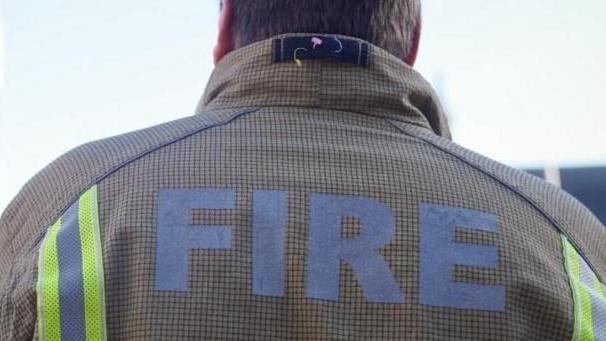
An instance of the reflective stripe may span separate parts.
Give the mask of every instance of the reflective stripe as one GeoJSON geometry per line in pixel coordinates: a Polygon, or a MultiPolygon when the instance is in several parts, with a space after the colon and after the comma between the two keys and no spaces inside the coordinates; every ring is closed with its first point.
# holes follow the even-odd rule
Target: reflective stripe
{"type": "Polygon", "coordinates": [[[574,311],[574,327],[573,340],[585,341],[602,340],[606,340],[606,297],[604,294],[604,286],[598,279],[586,262],[566,237],[562,236],[563,250],[566,271],[568,275],[572,291],[574,311]]]}
{"type": "Polygon", "coordinates": [[[78,202],[71,206],[58,222],[49,229],[40,247],[37,291],[38,299],[38,318],[39,340],[76,340],[106,340],[105,304],[104,281],[101,242],[98,220],[97,193],[95,186],[81,196],[78,202]]]}
{"type": "Polygon", "coordinates": [[[38,323],[38,333],[41,340],[57,341],[61,339],[60,312],[59,277],[59,269],[56,240],[58,232],[61,226],[61,218],[51,227],[50,227],[40,249],[38,279],[37,287],[38,323]]]}
{"type": "Polygon", "coordinates": [[[101,243],[98,223],[97,200],[96,186],[93,189],[82,196],[80,202],[79,216],[82,256],[84,287],[86,332],[86,340],[106,340],[105,317],[105,293],[101,243]]]}
{"type": "Polygon", "coordinates": [[[80,241],[80,235],[78,227],[78,205],[76,204],[67,210],[62,219],[62,226],[57,235],[57,249],[59,264],[59,289],[61,300],[60,312],[62,316],[70,316],[70,319],[64,318],[61,319],[61,327],[63,338],[69,337],[75,340],[84,340],[84,300],[82,288],[83,284],[82,276],[83,272],[81,259],[77,255],[81,254],[80,241]]]}
{"type": "Polygon", "coordinates": [[[597,277],[594,277],[593,283],[594,293],[597,295],[592,296],[593,308],[593,324],[594,328],[595,340],[600,341],[606,341],[606,297],[604,285],[601,283],[597,277]]]}

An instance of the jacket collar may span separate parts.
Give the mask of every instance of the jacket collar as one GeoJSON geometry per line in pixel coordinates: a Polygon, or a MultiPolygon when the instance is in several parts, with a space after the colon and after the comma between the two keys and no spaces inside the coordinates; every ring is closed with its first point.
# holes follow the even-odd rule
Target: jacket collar
{"type": "Polygon", "coordinates": [[[302,60],[300,66],[293,62],[275,62],[274,50],[277,39],[312,36],[308,34],[288,34],[271,38],[234,51],[224,57],[214,70],[205,93],[198,106],[197,113],[201,114],[209,110],[242,107],[291,106],[322,108],[363,114],[405,122],[426,128],[443,137],[450,138],[450,133],[445,115],[437,97],[429,83],[417,72],[395,56],[380,48],[358,39],[340,36],[329,36],[333,38],[352,40],[370,46],[368,56],[368,67],[331,59],[310,59],[302,60]]]}

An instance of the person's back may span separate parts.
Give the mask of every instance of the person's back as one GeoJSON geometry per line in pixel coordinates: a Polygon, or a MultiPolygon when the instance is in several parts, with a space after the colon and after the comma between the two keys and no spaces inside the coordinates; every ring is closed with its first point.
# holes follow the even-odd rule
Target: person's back
{"type": "MultiPolygon", "coordinates": [[[[444,114],[431,87],[402,60],[412,63],[415,47],[401,58],[360,38],[331,34],[284,34],[246,45],[223,57],[219,43],[217,67],[196,116],[83,146],[57,160],[29,183],[2,216],[0,223],[0,340],[40,338],[44,340],[319,339],[333,340],[456,339],[598,340],[606,338],[606,302],[602,280],[606,274],[606,232],[597,219],[571,197],[539,179],[489,160],[451,143],[444,114]]],[[[228,1],[224,13],[236,13],[245,4],[228,1]]],[[[414,1],[384,1],[406,3],[411,12],[414,1]]]]}

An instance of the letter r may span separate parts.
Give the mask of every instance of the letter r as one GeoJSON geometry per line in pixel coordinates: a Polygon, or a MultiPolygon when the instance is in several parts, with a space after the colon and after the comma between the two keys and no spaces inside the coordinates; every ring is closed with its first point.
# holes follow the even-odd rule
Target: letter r
{"type": "Polygon", "coordinates": [[[399,288],[389,267],[385,260],[375,251],[389,243],[395,232],[395,220],[389,208],[383,204],[373,199],[361,197],[318,194],[310,194],[310,217],[308,275],[307,296],[316,299],[339,300],[340,272],[341,259],[350,265],[367,300],[374,303],[403,303],[404,295],[399,288]],[[358,237],[351,239],[342,239],[342,220],[345,216],[359,219],[361,223],[361,230],[358,237]]]}
{"type": "Polygon", "coordinates": [[[158,199],[157,226],[156,258],[155,271],[155,289],[161,291],[188,291],[188,259],[189,251],[195,249],[231,249],[232,234],[229,226],[200,226],[192,225],[189,220],[189,210],[194,209],[233,209],[235,201],[235,191],[230,189],[164,189],[159,192],[158,199]]]}

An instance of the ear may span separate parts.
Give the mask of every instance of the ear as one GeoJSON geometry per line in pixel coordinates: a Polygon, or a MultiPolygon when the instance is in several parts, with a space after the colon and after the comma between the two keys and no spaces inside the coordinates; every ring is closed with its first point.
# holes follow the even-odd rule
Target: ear
{"type": "Polygon", "coordinates": [[[420,14],[419,16],[413,34],[412,44],[407,56],[405,62],[412,67],[415,64],[418,54],[420,42],[422,27],[422,18],[420,14]]]}
{"type": "Polygon", "coordinates": [[[223,58],[226,55],[234,49],[233,44],[232,24],[233,18],[233,13],[232,0],[222,0],[221,7],[221,11],[219,21],[219,29],[217,43],[214,50],[214,60],[215,64],[219,63],[223,58]]]}

